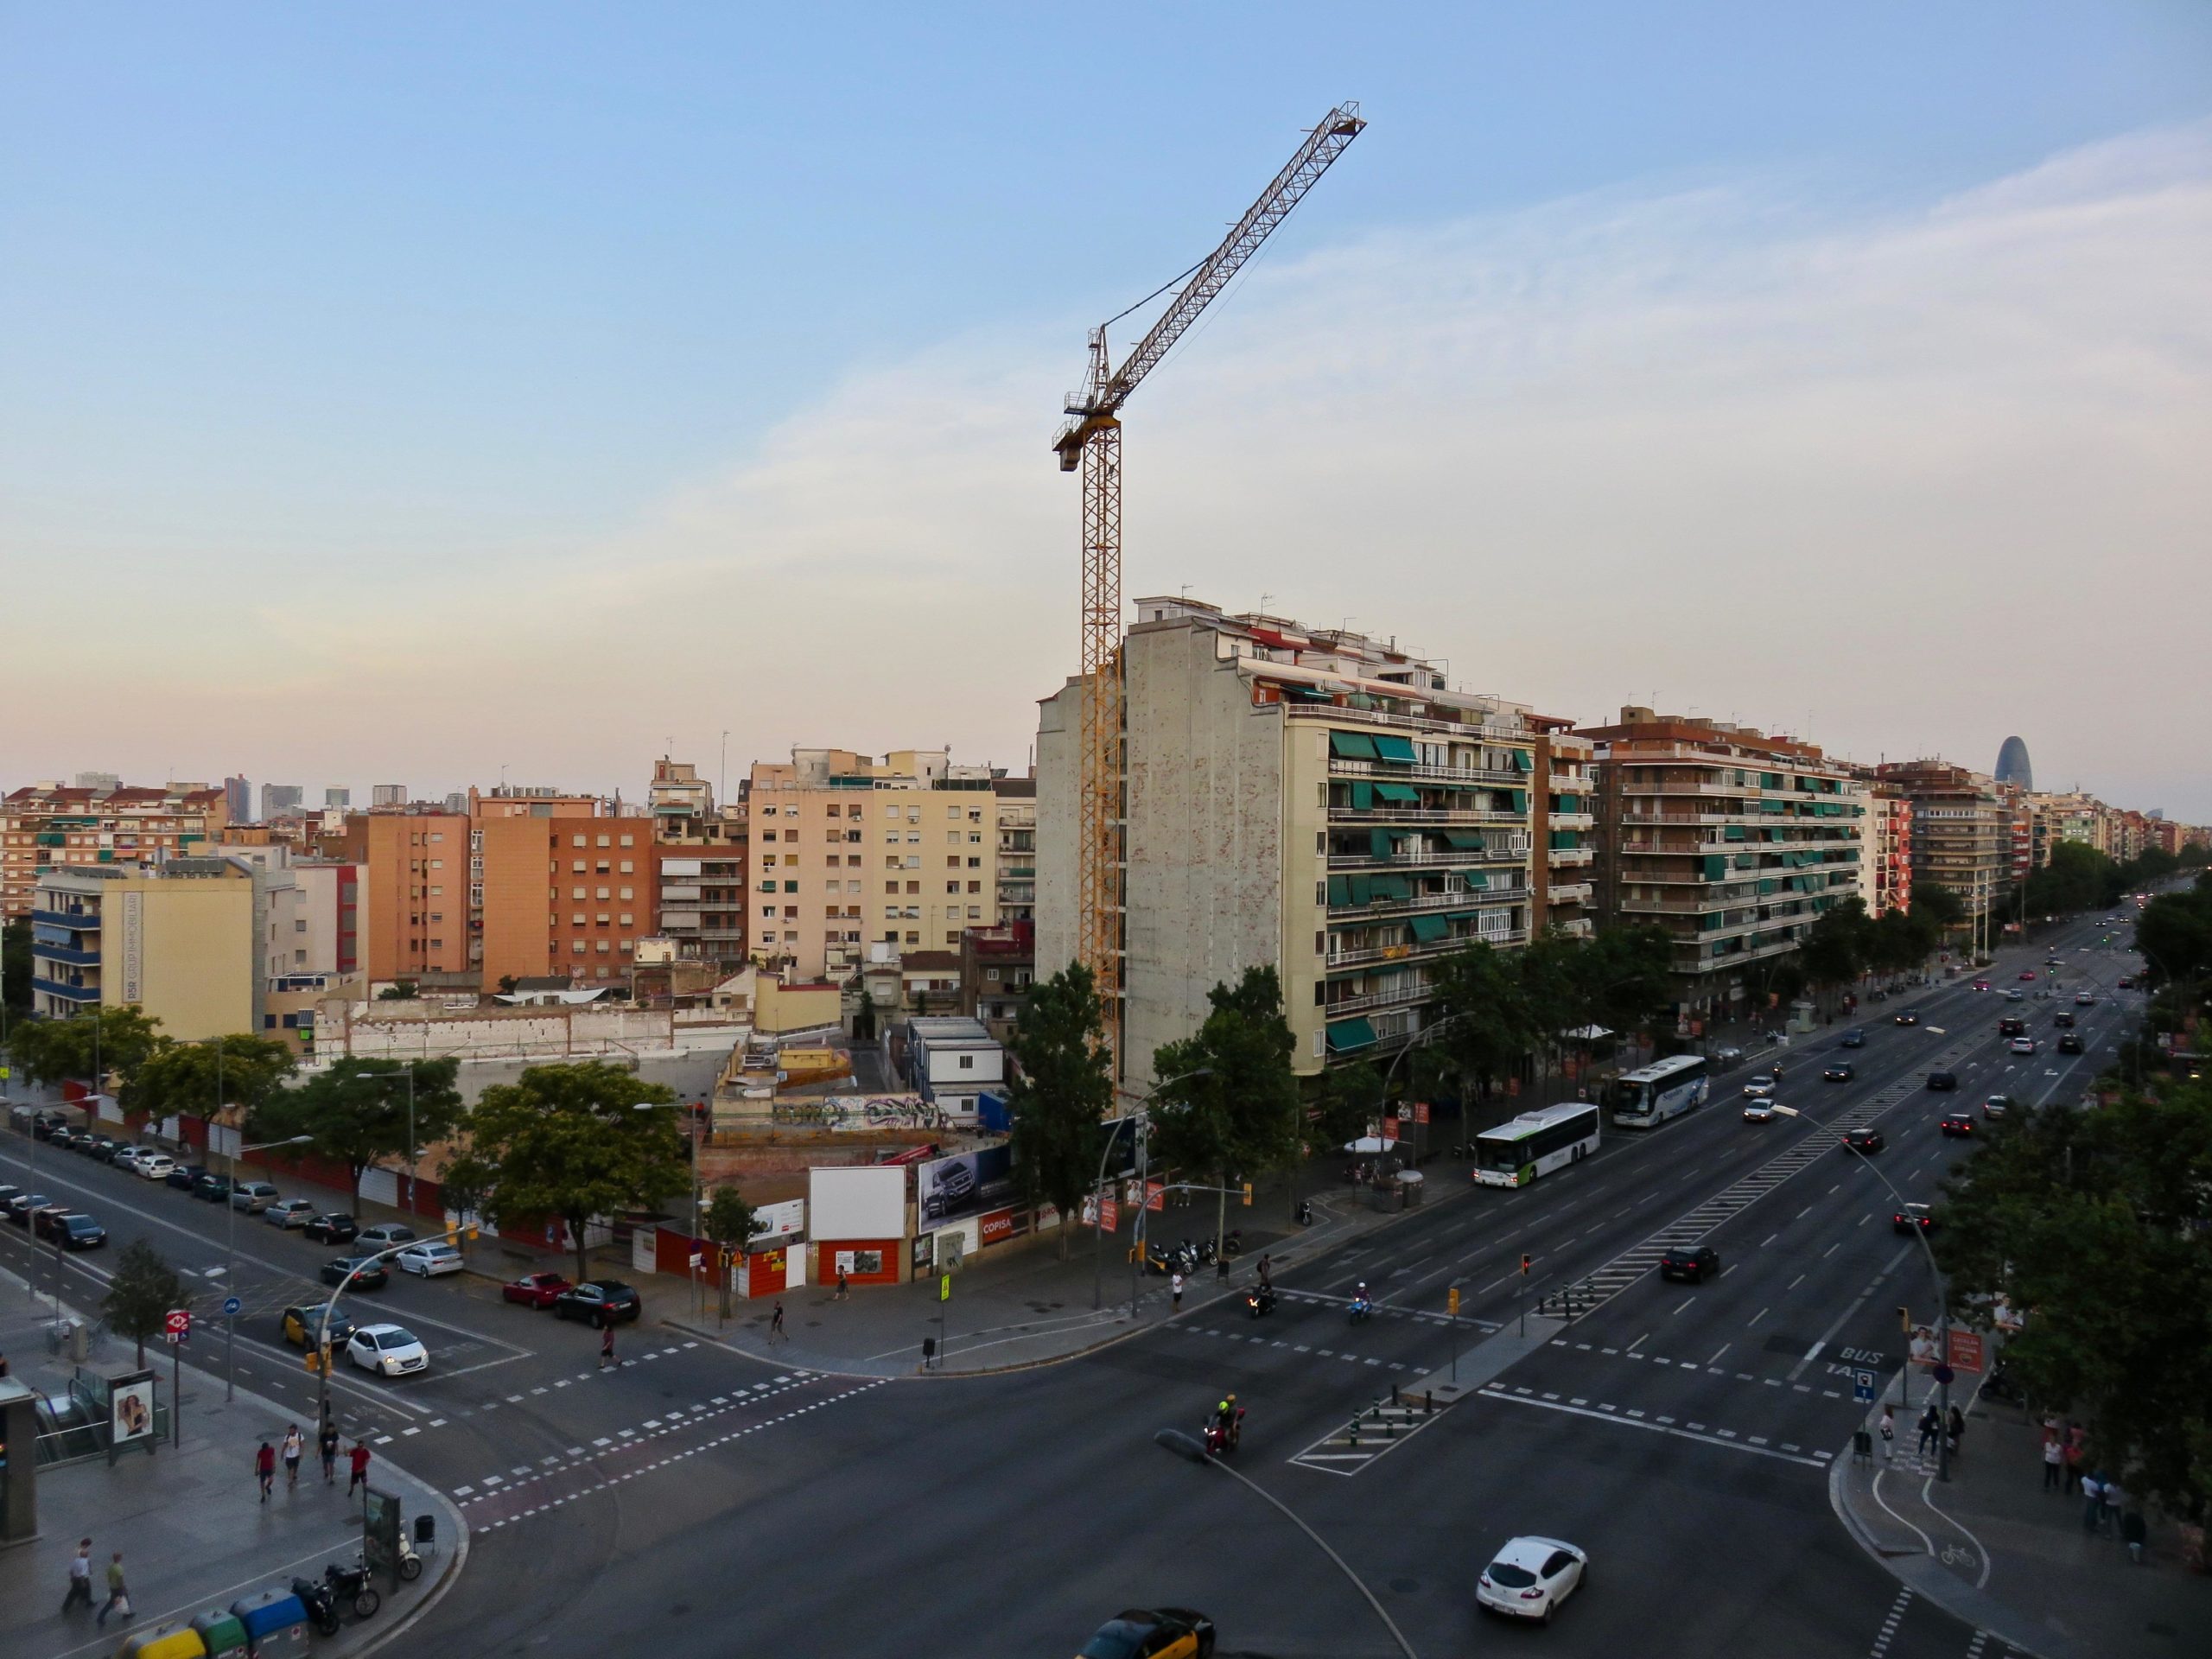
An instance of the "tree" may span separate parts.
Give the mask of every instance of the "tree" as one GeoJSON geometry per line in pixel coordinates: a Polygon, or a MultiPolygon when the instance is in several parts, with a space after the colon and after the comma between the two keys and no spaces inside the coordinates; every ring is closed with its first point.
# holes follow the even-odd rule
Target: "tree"
{"type": "Polygon", "coordinates": [[[1027,1206],[1052,1203],[1061,1214],[1060,1255],[1066,1256],[1071,1224],[1095,1180],[1104,1148],[1104,1119],[1113,1103],[1113,1058],[1105,1040],[1103,1014],[1090,969],[1076,963],[1033,986],[1020,1010],[1010,1046],[1018,1066],[1009,1090],[1012,1174],[1027,1206]]]}
{"type": "Polygon", "coordinates": [[[1437,1016],[1416,1063],[1425,1084],[1440,1085],[1462,1101],[1463,1118],[1474,1129],[1472,1102],[1488,1094],[1493,1084],[1516,1073],[1535,1044],[1535,1027],[1522,980],[1506,957],[1479,941],[1445,959],[1436,969],[1437,1016]]]}
{"type": "Polygon", "coordinates": [[[413,1000],[419,995],[419,982],[410,979],[400,979],[378,992],[376,1001],[395,1001],[413,1000]]]}
{"type": "MultiPolygon", "coordinates": [[[[459,1217],[474,1217],[480,1212],[492,1188],[493,1173],[487,1162],[472,1149],[454,1152],[443,1160],[438,1168],[438,1179],[443,1206],[459,1217]]],[[[465,1257],[470,1253],[470,1237],[464,1230],[461,1243],[465,1257]]]]}
{"type": "Polygon", "coordinates": [[[0,1007],[3,1007],[11,1020],[27,1015],[32,1005],[31,982],[33,975],[32,927],[27,917],[8,921],[0,931],[0,1007]]]}
{"type": "Polygon", "coordinates": [[[2158,896],[2144,907],[2136,925],[2135,943],[2144,954],[2154,982],[2190,982],[2212,977],[2212,885],[2202,877],[2191,889],[2158,896]]]}
{"type": "Polygon", "coordinates": [[[1368,1133],[1370,1123],[1381,1113],[1385,1094],[1383,1072],[1370,1060],[1356,1059],[1326,1071],[1319,1081],[1309,1114],[1315,1138],[1331,1152],[1368,1133]]]}
{"type": "MultiPolygon", "coordinates": [[[[715,1186],[700,1221],[705,1236],[730,1254],[741,1255],[756,1230],[755,1211],[742,1198],[735,1184],[715,1186]]],[[[731,1288],[730,1274],[719,1261],[716,1265],[721,1315],[728,1316],[731,1288]]]]}
{"type": "Polygon", "coordinates": [[[1930,881],[1916,880],[1910,893],[1910,907],[1911,913],[1932,925],[1938,936],[1946,930],[1965,925],[1968,919],[1967,902],[1952,890],[1930,881]]]}
{"type": "Polygon", "coordinates": [[[1931,1238],[1946,1273],[1954,1318],[1979,1319],[1988,1298],[2002,1295],[2026,1315],[2024,1330],[2007,1345],[2006,1361],[2033,1397],[2064,1406],[2088,1422],[2095,1460],[2131,1472],[2127,1488],[2200,1521],[2212,1501],[2212,1084],[2183,1084],[2159,1100],[2129,1096],[2101,1111],[2050,1107],[2008,1118],[1945,1185],[1944,1227],[1931,1238]]]}
{"type": "Polygon", "coordinates": [[[2113,903],[2120,891],[2120,868],[2107,855],[2084,843],[2063,840],[2050,847],[2048,863],[2032,871],[2024,887],[2023,903],[2026,914],[2039,917],[2056,917],[2113,903]]]}
{"type": "Polygon", "coordinates": [[[159,1033],[160,1020],[146,1016],[137,1004],[109,1009],[97,1007],[63,1019],[29,1020],[11,1031],[10,1048],[18,1063],[37,1081],[49,1083],[80,1079],[99,1089],[111,1071],[128,1077],[165,1039],[159,1033]]]}
{"type": "Polygon", "coordinates": [[[1874,947],[1874,925],[1866,912],[1863,900],[1853,895],[1819,914],[1798,944],[1798,962],[1808,982],[1818,989],[1834,991],[1855,981],[1871,968],[1874,947]]]}
{"type": "Polygon", "coordinates": [[[877,1033],[877,1017],[874,1001],[863,980],[859,982],[859,993],[852,1025],[852,1040],[856,1043],[874,1042],[877,1033]]]}
{"type": "Polygon", "coordinates": [[[1624,1034],[1648,1030],[1664,1016],[1675,999],[1672,980],[1673,944],[1665,930],[1654,926],[1623,926],[1600,930],[1584,946],[1575,976],[1585,1023],[1596,1023],[1624,1034]]]}
{"type": "MultiPolygon", "coordinates": [[[[1279,976],[1272,965],[1246,969],[1235,988],[1218,982],[1208,994],[1211,1011],[1196,1034],[1156,1049],[1152,1067],[1154,1077],[1173,1083],[1152,1108],[1152,1143],[1162,1162],[1216,1175],[1216,1185],[1225,1189],[1236,1172],[1289,1167],[1302,1145],[1300,1095],[1290,1062],[1296,1041],[1283,1014],[1279,976]]],[[[1217,1210],[1217,1237],[1225,1222],[1225,1192],[1217,1210]]]]}
{"type": "Polygon", "coordinates": [[[620,1067],[600,1061],[527,1067],[515,1084],[489,1086],[467,1121],[471,1148],[493,1173],[485,1212],[498,1223],[552,1216],[566,1224],[575,1247],[578,1280],[587,1277],[585,1228],[593,1218],[658,1205],[687,1187],[690,1179],[672,1090],[641,1081],[620,1067]]]}
{"type": "Polygon", "coordinates": [[[250,1033],[233,1033],[207,1042],[162,1041],[126,1078],[118,1099],[125,1109],[155,1117],[187,1115],[210,1123],[225,1106],[241,1105],[250,1116],[295,1070],[297,1057],[289,1044],[250,1033]]]}
{"type": "Polygon", "coordinates": [[[120,1252],[101,1308],[110,1329],[136,1343],[137,1364],[143,1368],[145,1363],[145,1340],[163,1332],[165,1315],[172,1310],[190,1309],[192,1298],[179,1274],[152,1246],[142,1240],[134,1240],[120,1252]]]}
{"type": "Polygon", "coordinates": [[[498,992],[503,995],[510,995],[515,993],[518,982],[516,975],[502,975],[498,981],[498,992]]]}
{"type": "Polygon", "coordinates": [[[345,1057],[296,1088],[274,1090],[261,1101],[248,1119],[253,1138],[275,1141],[307,1135],[310,1151],[347,1166],[353,1193],[358,1198],[363,1173],[385,1159],[405,1156],[410,1150],[410,1071],[412,1075],[413,1150],[450,1139],[463,1121],[463,1104],[456,1085],[458,1060],[410,1061],[345,1057]]]}

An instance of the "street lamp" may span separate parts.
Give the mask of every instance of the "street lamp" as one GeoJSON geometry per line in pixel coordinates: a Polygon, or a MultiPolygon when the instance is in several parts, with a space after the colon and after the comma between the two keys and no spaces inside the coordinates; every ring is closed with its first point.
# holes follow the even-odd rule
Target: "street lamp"
{"type": "Polygon", "coordinates": [[[1154,1443],[1185,1460],[1221,1470],[1265,1500],[1302,1531],[1330,1560],[1366,1600],[1405,1659],[1417,1659],[1416,1652],[1370,1589],[1337,1551],[1288,1506],[1224,1461],[1208,1453],[1201,1443],[1181,1431],[1164,1428],[1154,1433],[1154,1443]]]}
{"type": "MultiPolygon", "coordinates": [[[[228,1156],[229,1189],[224,1193],[229,1213],[226,1223],[226,1264],[225,1274],[226,1297],[235,1296],[235,1232],[237,1211],[237,1174],[238,1160],[246,1154],[281,1147],[307,1145],[313,1140],[309,1135],[301,1135],[267,1142],[241,1146],[228,1156]]],[[[234,1400],[234,1335],[235,1316],[226,1314],[226,1401],[234,1400]]],[[[218,1067],[217,1110],[222,1110],[220,1077],[221,1047],[217,1046],[218,1067]]]]}
{"type": "MultiPolygon", "coordinates": [[[[1948,1303],[1943,1278],[1927,1236],[1927,1229],[1915,1217],[1911,1223],[1912,1231],[1925,1255],[1938,1301],[1937,1326],[1937,1368],[1948,1371],[1948,1303]]],[[[1949,1409],[1948,1382],[1938,1381],[1945,1426],[1937,1437],[1939,1480],[1948,1481],[1948,1421],[1949,1409]]],[[[1902,1213],[1910,1216],[1906,1198],[1866,1154],[1857,1158],[1858,1164],[1872,1173],[1894,1198],[1902,1213]]],[[[1802,1117],[1799,1109],[1776,1103],[1772,1109],[1786,1116],[1802,1117]]],[[[1838,1136],[1839,1143],[1848,1147],[1847,1138],[1838,1136]]],[[[1904,1402],[1909,1407],[1909,1395],[1904,1402]]]]}

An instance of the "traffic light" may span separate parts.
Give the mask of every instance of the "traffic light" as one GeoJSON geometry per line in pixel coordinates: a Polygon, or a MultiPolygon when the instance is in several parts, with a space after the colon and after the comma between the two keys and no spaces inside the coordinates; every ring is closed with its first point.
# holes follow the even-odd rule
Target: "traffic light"
{"type": "Polygon", "coordinates": [[[1243,1187],[1243,1203],[1245,1207],[1249,1207],[1253,1205],[1254,1187],[1253,1183],[1247,1181],[1243,1187]]]}
{"type": "Polygon", "coordinates": [[[1448,1289],[1448,1313],[1450,1316],[1456,1319],[1459,1312],[1460,1293],[1457,1287],[1448,1289]]]}
{"type": "Polygon", "coordinates": [[[1525,1277],[1529,1273],[1533,1262],[1533,1255],[1525,1254],[1521,1256],[1520,1266],[1520,1272],[1525,1277]]]}

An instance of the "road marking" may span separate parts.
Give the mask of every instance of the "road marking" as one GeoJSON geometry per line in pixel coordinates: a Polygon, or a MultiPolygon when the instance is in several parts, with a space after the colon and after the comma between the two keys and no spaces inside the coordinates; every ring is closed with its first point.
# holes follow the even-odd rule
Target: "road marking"
{"type": "Polygon", "coordinates": [[[1721,1347],[1708,1360],[1706,1363],[1709,1367],[1716,1363],[1721,1357],[1732,1344],[1725,1342],[1721,1347]]]}
{"type": "Polygon", "coordinates": [[[1630,1344],[1626,1351],[1631,1354],[1649,1338],[1649,1332],[1646,1332],[1637,1338],[1635,1342],[1630,1344]]]}
{"type": "Polygon", "coordinates": [[[1747,1328],[1756,1325],[1771,1309],[1768,1306],[1764,1306],[1747,1323],[1747,1328]]]}
{"type": "Polygon", "coordinates": [[[1801,1273],[1796,1278],[1790,1281],[1789,1285],[1785,1287],[1786,1291],[1794,1289],[1802,1283],[1807,1275],[1801,1273]]]}
{"type": "Polygon", "coordinates": [[[1690,1306],[1695,1299],[1694,1295],[1686,1298],[1670,1312],[1669,1317],[1673,1317],[1690,1306]]]}
{"type": "Polygon", "coordinates": [[[1731,1430],[1707,1434],[1701,1424],[1692,1424],[1686,1428],[1671,1426],[1671,1420],[1655,1420],[1648,1421],[1622,1414],[1531,1399],[1504,1391],[1494,1382],[1478,1392],[1476,1397],[1530,1406],[1611,1422],[1622,1427],[1688,1439],[1744,1454],[1761,1456],[1816,1469],[1827,1466],[1816,1459],[1787,1453],[1773,1447],[1751,1446],[1734,1437],[1731,1430]]]}

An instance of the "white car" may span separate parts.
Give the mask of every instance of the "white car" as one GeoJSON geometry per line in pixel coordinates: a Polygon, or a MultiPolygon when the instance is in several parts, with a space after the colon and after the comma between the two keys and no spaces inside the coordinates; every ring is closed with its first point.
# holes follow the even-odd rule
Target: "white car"
{"type": "Polygon", "coordinates": [[[1478,1605],[1510,1616],[1550,1621],[1559,1605],[1583,1584],[1588,1559],[1583,1549],[1562,1541],[1539,1536],[1522,1536],[1506,1542],[1478,1579],[1478,1605]]]}
{"type": "Polygon", "coordinates": [[[1763,1073],[1748,1079],[1742,1086],[1742,1092],[1745,1096],[1751,1098],[1771,1097],[1777,1086],[1775,1077],[1770,1073],[1763,1073]]]}
{"type": "Polygon", "coordinates": [[[128,1171],[135,1167],[144,1149],[134,1145],[127,1145],[118,1149],[109,1161],[113,1166],[128,1171]]]}
{"type": "Polygon", "coordinates": [[[428,1351],[419,1340],[402,1327],[392,1324],[375,1324],[356,1330],[346,1345],[346,1352],[355,1366],[390,1377],[426,1370],[428,1364],[428,1351]]]}
{"type": "Polygon", "coordinates": [[[164,1154],[153,1152],[143,1154],[135,1160],[132,1167],[141,1178],[154,1181],[165,1180],[176,1166],[174,1159],[164,1154]]]}
{"type": "Polygon", "coordinates": [[[2012,1039],[2009,1046],[2011,1052],[2022,1055],[2035,1055],[2038,1049],[2037,1040],[2031,1036],[2022,1035],[2012,1039]]]}
{"type": "Polygon", "coordinates": [[[1743,1118],[1746,1122],[1763,1123],[1771,1122],[1775,1116],[1775,1102],[1770,1094],[1746,1098],[1743,1109],[1743,1118]]]}
{"type": "Polygon", "coordinates": [[[465,1262],[460,1251],[454,1246],[442,1243],[422,1243],[399,1252],[394,1259],[400,1269],[426,1277],[464,1271],[465,1262]]]}

